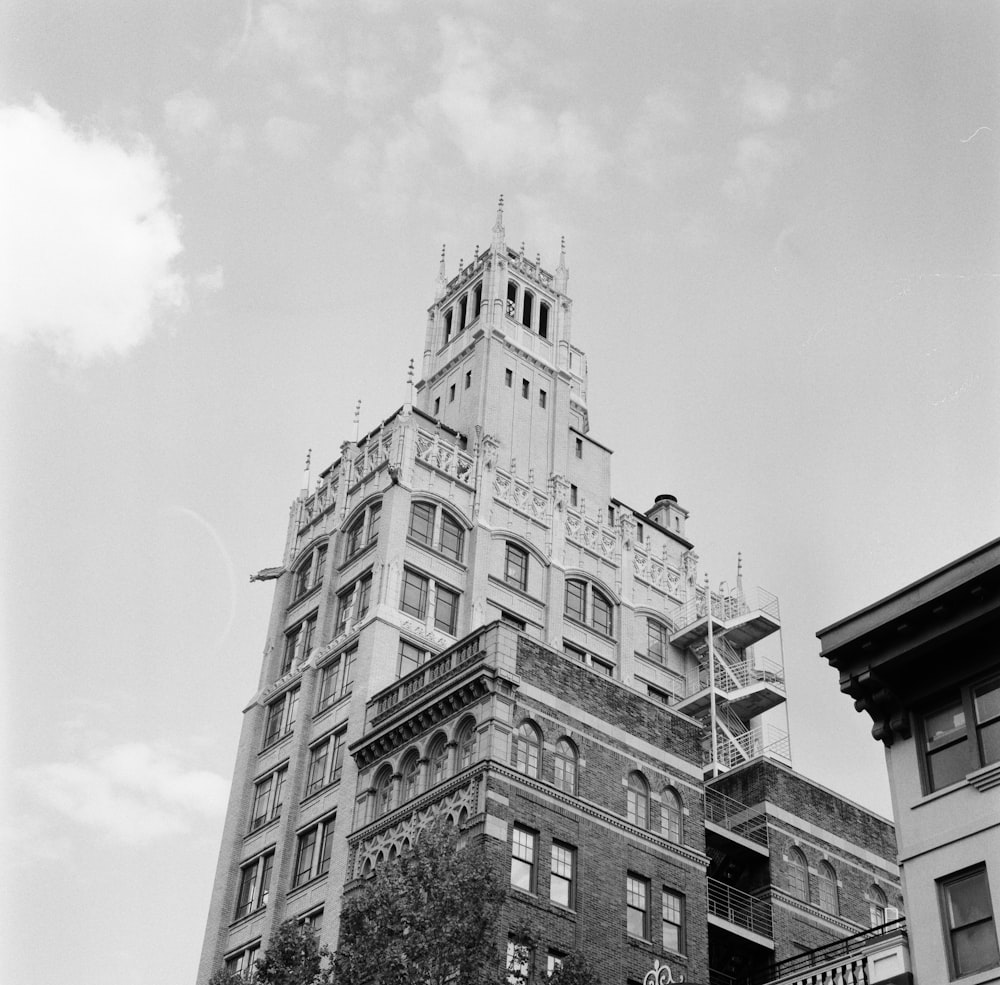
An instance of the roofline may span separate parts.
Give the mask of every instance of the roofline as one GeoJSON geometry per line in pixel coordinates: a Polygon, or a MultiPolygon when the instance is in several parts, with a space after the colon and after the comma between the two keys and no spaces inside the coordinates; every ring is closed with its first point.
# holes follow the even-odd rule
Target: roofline
{"type": "MultiPolygon", "coordinates": [[[[975,570],[969,572],[967,580],[979,575],[985,567],[1000,563],[1000,538],[997,538],[954,560],[892,593],[817,631],[816,636],[820,639],[832,632],[845,626],[850,623],[914,592],[921,587],[926,586],[935,580],[966,565],[980,556],[996,553],[996,558],[992,559],[989,565],[977,566],[975,570]]],[[[941,586],[942,593],[955,587],[954,582],[941,586]]]]}

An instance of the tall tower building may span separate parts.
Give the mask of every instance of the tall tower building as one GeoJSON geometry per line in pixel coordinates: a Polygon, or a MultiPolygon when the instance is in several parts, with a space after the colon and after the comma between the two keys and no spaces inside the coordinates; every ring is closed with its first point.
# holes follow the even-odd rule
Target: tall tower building
{"type": "Polygon", "coordinates": [[[781,629],[777,598],[743,586],[742,572],[715,592],[701,580],[684,508],[669,494],[640,511],[611,495],[610,449],[590,434],[586,356],[574,340],[565,249],[553,273],[506,244],[502,199],[488,248],[449,279],[442,259],[436,297],[428,312],[421,376],[406,403],[360,440],[344,442],[339,459],[304,484],[292,507],[283,564],[263,574],[277,580],[258,692],[247,703],[199,974],[203,983],[216,968],[247,969],[283,919],[307,921],[335,946],[342,898],[441,814],[480,839],[510,884],[502,931],[529,922],[539,938],[529,971],[539,979],[568,951],[585,950],[605,982],[639,982],[656,961],[676,980],[724,983],[885,922],[899,900],[892,825],[791,771],[787,733],[770,720],[785,700],[783,665],[754,649],[781,629]]]}

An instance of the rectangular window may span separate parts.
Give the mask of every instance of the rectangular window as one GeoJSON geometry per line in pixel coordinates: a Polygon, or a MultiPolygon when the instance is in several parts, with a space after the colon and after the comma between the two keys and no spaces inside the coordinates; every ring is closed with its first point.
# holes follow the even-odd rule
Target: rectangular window
{"type": "Polygon", "coordinates": [[[539,389],[539,405],[542,409],[546,408],[547,402],[547,392],[543,389],[539,389]]]}
{"type": "Polygon", "coordinates": [[[283,800],[283,795],[287,772],[287,767],[283,766],[255,783],[253,803],[251,809],[250,832],[255,831],[280,816],[283,800]]]}
{"type": "Polygon", "coordinates": [[[509,542],[506,544],[505,555],[504,582],[526,593],[528,582],[528,556],[527,551],[509,542]]]}
{"type": "Polygon", "coordinates": [[[351,693],[353,681],[354,665],[357,653],[357,648],[353,647],[321,668],[320,673],[318,712],[324,710],[351,693]]]}
{"type": "Polygon", "coordinates": [[[649,881],[632,873],[627,873],[626,900],[627,931],[630,936],[646,939],[649,937],[648,914],[649,908],[649,881]]]}
{"type": "Polygon", "coordinates": [[[530,382],[526,379],[522,379],[522,397],[527,399],[530,394],[530,382]]]}
{"type": "Polygon", "coordinates": [[[456,390],[456,387],[453,383],[449,388],[449,403],[454,402],[456,390]]]}
{"type": "Polygon", "coordinates": [[[558,970],[562,968],[565,955],[559,952],[548,951],[547,955],[546,968],[546,975],[550,977],[558,970]]]}
{"type": "Polygon", "coordinates": [[[570,486],[570,505],[574,507],[578,506],[578,489],[576,485],[572,484],[570,486]]]}
{"type": "Polygon", "coordinates": [[[575,907],[574,883],[575,867],[575,849],[571,846],[553,841],[551,851],[550,893],[550,899],[563,906],[570,908],[575,907]]]}
{"type": "Polygon", "coordinates": [[[592,623],[595,629],[608,636],[612,635],[612,614],[610,604],[598,592],[594,591],[591,598],[592,608],[592,623]]]}
{"type": "Polygon", "coordinates": [[[586,583],[576,580],[570,580],[566,582],[565,611],[567,615],[581,622],[585,622],[586,608],[586,583]]]}
{"type": "Polygon", "coordinates": [[[255,971],[255,963],[260,957],[260,942],[253,944],[237,953],[227,957],[225,961],[225,971],[228,976],[240,976],[248,980],[255,971]]]}
{"type": "Polygon", "coordinates": [[[684,953],[684,897],[674,891],[664,888],[662,892],[662,945],[665,950],[677,953],[684,953]]]}
{"type": "Polygon", "coordinates": [[[666,626],[650,619],[647,623],[647,654],[649,658],[665,665],[668,651],[668,632],[666,626]]]}
{"type": "Polygon", "coordinates": [[[240,919],[265,907],[268,901],[270,880],[273,865],[274,855],[273,851],[257,858],[241,867],[235,919],[240,919]]]}
{"type": "Polygon", "coordinates": [[[515,615],[502,609],[500,615],[501,621],[519,631],[523,632],[526,628],[526,621],[515,615]]]}
{"type": "Polygon", "coordinates": [[[592,660],[592,668],[596,671],[608,677],[614,677],[614,665],[605,662],[595,657],[592,660]]]}
{"type": "Polygon", "coordinates": [[[506,985],[526,985],[529,981],[530,971],[533,953],[530,946],[517,940],[512,935],[508,940],[506,955],[506,985]]]}
{"type": "Polygon", "coordinates": [[[352,558],[364,548],[376,542],[378,532],[381,508],[381,503],[375,503],[354,520],[346,531],[345,550],[345,560],[352,558]]]}
{"type": "Polygon", "coordinates": [[[456,561],[461,561],[464,547],[464,531],[461,525],[448,514],[442,510],[441,519],[440,542],[439,546],[441,553],[456,561]]]}
{"type": "Polygon", "coordinates": [[[344,753],[344,731],[325,739],[311,748],[307,778],[306,797],[339,780],[342,772],[344,753]]]}
{"type": "Polygon", "coordinates": [[[434,623],[436,628],[451,635],[455,635],[457,626],[458,606],[459,594],[439,584],[436,587],[435,615],[434,623]]]}
{"type": "Polygon", "coordinates": [[[411,538],[428,547],[432,546],[433,542],[434,519],[436,510],[431,504],[417,502],[412,505],[408,533],[411,538]]]}
{"type": "Polygon", "coordinates": [[[440,397],[434,398],[434,414],[435,416],[439,415],[440,411],[440,404],[441,402],[440,397]]]}
{"type": "Polygon", "coordinates": [[[575,438],[575,456],[578,460],[583,458],[583,441],[579,438],[575,438]]]}
{"type": "Polygon", "coordinates": [[[265,721],[263,748],[265,749],[293,731],[296,716],[299,693],[299,689],[295,688],[288,691],[268,704],[265,721]]]}
{"type": "Polygon", "coordinates": [[[946,926],[948,934],[949,957],[953,979],[999,967],[1000,963],[995,923],[985,863],[943,880],[940,885],[946,926]]]}
{"type": "Polygon", "coordinates": [[[405,569],[404,573],[402,593],[400,604],[401,610],[421,620],[426,619],[429,579],[409,569],[405,569]]]}
{"type": "Polygon", "coordinates": [[[335,636],[339,636],[355,626],[365,617],[369,609],[372,580],[372,575],[369,573],[356,581],[338,595],[337,621],[335,631],[335,636]]]}
{"type": "Polygon", "coordinates": [[[563,647],[563,652],[569,657],[582,663],[586,663],[587,656],[587,652],[569,643],[564,640],[563,647]]]}
{"type": "Polygon", "coordinates": [[[429,655],[428,651],[402,639],[400,643],[398,676],[402,677],[416,669],[425,662],[429,655]]]}
{"type": "Polygon", "coordinates": [[[505,369],[505,384],[508,388],[512,387],[513,374],[511,369],[505,369]]]}
{"type": "Polygon", "coordinates": [[[304,620],[286,633],[282,664],[279,676],[283,676],[295,666],[307,658],[312,646],[312,642],[317,620],[316,614],[314,612],[310,617],[304,620]]]}
{"type": "Polygon", "coordinates": [[[325,874],[329,869],[335,818],[331,816],[305,830],[298,835],[297,849],[292,888],[325,874]]]}
{"type": "Polygon", "coordinates": [[[464,382],[464,388],[469,389],[471,385],[472,375],[471,371],[467,371],[465,375],[464,382]]]}
{"type": "Polygon", "coordinates": [[[638,543],[642,544],[644,541],[644,527],[641,522],[637,522],[636,527],[636,539],[638,543]]]}
{"type": "Polygon", "coordinates": [[[535,889],[535,857],[537,841],[537,836],[533,831],[514,824],[513,831],[511,869],[511,886],[533,893],[535,889]]]}
{"type": "Polygon", "coordinates": [[[928,792],[940,789],[963,779],[967,774],[980,768],[1000,761],[1000,678],[995,678],[966,686],[946,704],[923,716],[923,727],[925,762],[928,792]]]}

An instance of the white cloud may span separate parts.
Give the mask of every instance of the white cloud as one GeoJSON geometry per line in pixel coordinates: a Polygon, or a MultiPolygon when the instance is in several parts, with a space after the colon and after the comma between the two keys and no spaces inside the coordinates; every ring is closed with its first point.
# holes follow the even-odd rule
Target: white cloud
{"type": "Polygon", "coordinates": [[[731,200],[760,205],[765,199],[779,172],[789,164],[797,146],[793,141],[778,139],[770,135],[758,133],[741,138],[737,145],[735,161],[735,172],[723,182],[723,191],[731,200]]]}
{"type": "Polygon", "coordinates": [[[169,209],[167,178],[151,146],[140,140],[131,149],[98,134],[82,135],[69,127],[55,110],[38,98],[31,107],[0,106],[0,214],[7,241],[2,252],[7,268],[0,271],[0,336],[14,343],[38,339],[64,357],[85,361],[104,355],[126,353],[150,334],[157,312],[185,304],[184,282],[172,266],[182,249],[178,219],[169,209]]]}
{"type": "Polygon", "coordinates": [[[224,778],[213,772],[187,768],[174,750],[141,743],[118,744],[80,761],[49,763],[17,770],[17,778],[39,803],[50,811],[130,845],[147,843],[167,836],[189,832],[198,819],[219,817],[225,810],[228,785],[224,778]]]}
{"type": "Polygon", "coordinates": [[[216,126],[218,117],[215,105],[210,99],[188,90],[177,94],[166,100],[164,106],[164,119],[168,129],[186,139],[202,136],[216,126]]]}
{"type": "Polygon", "coordinates": [[[307,156],[317,130],[315,125],[282,116],[271,116],[264,125],[264,137],[270,149],[280,156],[288,158],[303,158],[307,156]]]}
{"type": "Polygon", "coordinates": [[[787,86],[777,80],[765,78],[755,73],[750,73],[745,77],[742,95],[742,107],[744,122],[752,126],[762,125],[772,127],[781,123],[787,116],[791,101],[791,93],[787,86]]]}

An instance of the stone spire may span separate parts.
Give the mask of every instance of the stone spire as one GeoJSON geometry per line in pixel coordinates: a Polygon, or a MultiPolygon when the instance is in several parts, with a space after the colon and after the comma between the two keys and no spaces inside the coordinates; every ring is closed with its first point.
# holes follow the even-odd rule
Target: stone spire
{"type": "Polygon", "coordinates": [[[554,285],[555,289],[561,293],[565,293],[568,283],[568,269],[566,266],[566,253],[565,236],[561,236],[559,263],[555,272],[554,285]]]}
{"type": "Polygon", "coordinates": [[[436,293],[436,298],[439,299],[444,295],[447,282],[445,259],[445,253],[446,251],[445,244],[442,244],[436,293]]]}
{"type": "Polygon", "coordinates": [[[502,193],[499,197],[496,219],[493,229],[493,239],[492,246],[495,251],[503,253],[505,244],[505,232],[503,222],[503,215],[504,199],[502,193]]]}

